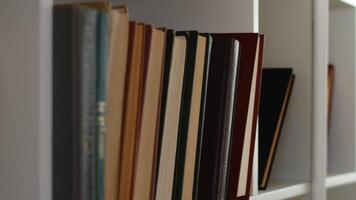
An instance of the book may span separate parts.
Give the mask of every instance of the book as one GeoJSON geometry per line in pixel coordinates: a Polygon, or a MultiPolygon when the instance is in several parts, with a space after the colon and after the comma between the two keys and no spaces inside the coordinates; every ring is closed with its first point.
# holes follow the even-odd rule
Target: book
{"type": "Polygon", "coordinates": [[[167,85],[166,93],[166,102],[162,108],[162,116],[161,121],[162,123],[160,148],[158,156],[160,157],[158,167],[157,186],[155,199],[160,200],[171,199],[172,197],[174,171],[176,152],[180,112],[183,78],[185,67],[185,59],[187,43],[185,36],[176,36],[172,31],[168,31],[167,34],[166,50],[165,71],[164,81],[167,85]]]}
{"type": "Polygon", "coordinates": [[[330,127],[330,123],[332,108],[334,88],[334,81],[335,73],[334,66],[331,64],[329,64],[328,67],[327,88],[327,92],[328,98],[327,97],[328,113],[328,128],[330,127]]]}
{"type": "Polygon", "coordinates": [[[197,179],[198,175],[197,165],[200,160],[200,150],[203,125],[205,104],[205,95],[207,87],[206,83],[208,78],[209,60],[211,42],[211,38],[209,34],[198,35],[197,47],[195,59],[194,76],[193,78],[192,93],[190,108],[188,130],[187,136],[186,155],[185,155],[182,192],[181,199],[194,199],[196,194],[197,179]]]}
{"type": "Polygon", "coordinates": [[[95,157],[96,153],[95,144],[97,143],[96,136],[97,131],[96,128],[97,114],[96,116],[97,106],[96,100],[97,92],[96,87],[97,63],[96,59],[97,49],[97,34],[98,14],[98,10],[87,8],[80,8],[78,17],[79,25],[78,23],[79,34],[78,38],[79,42],[79,64],[76,72],[76,77],[79,81],[79,85],[74,87],[78,89],[77,94],[79,94],[79,102],[77,102],[79,107],[78,119],[80,120],[79,124],[79,133],[80,161],[81,159],[80,168],[80,192],[81,190],[80,199],[87,200],[94,200],[96,196],[96,161],[95,157]]]}
{"type": "Polygon", "coordinates": [[[196,31],[181,31],[176,33],[177,35],[186,37],[187,43],[187,47],[185,59],[185,67],[183,81],[182,92],[182,96],[180,110],[180,114],[178,132],[177,145],[175,163],[174,177],[173,186],[173,192],[172,199],[181,199],[182,192],[184,171],[186,151],[187,137],[189,123],[190,109],[191,104],[192,90],[194,78],[195,65],[197,48],[199,33],[196,31]]]}
{"type": "Polygon", "coordinates": [[[128,59],[127,64],[126,79],[124,99],[123,124],[122,138],[121,143],[122,145],[119,180],[119,199],[131,199],[132,195],[134,176],[134,171],[135,167],[137,138],[139,133],[139,125],[141,113],[143,90],[144,78],[144,67],[143,63],[144,57],[143,50],[145,47],[145,31],[144,24],[139,24],[135,22],[130,22],[129,37],[128,59]]]}
{"type": "Polygon", "coordinates": [[[263,54],[263,44],[264,36],[257,33],[223,33],[218,35],[222,35],[226,37],[231,37],[239,41],[241,47],[240,66],[237,87],[237,95],[235,103],[236,106],[233,133],[231,144],[230,167],[229,171],[227,199],[249,199],[252,170],[252,166],[254,150],[259,97],[260,83],[261,69],[263,54]]]}
{"type": "Polygon", "coordinates": [[[158,137],[160,114],[160,105],[163,76],[163,69],[165,50],[165,42],[166,36],[165,31],[154,28],[152,26],[146,25],[146,31],[145,36],[147,45],[144,49],[145,53],[144,63],[145,75],[144,92],[142,104],[142,113],[138,131],[138,135],[135,172],[134,177],[133,198],[134,200],[153,199],[154,195],[155,181],[155,177],[154,170],[155,172],[157,158],[156,157],[158,141],[158,137]]]}
{"type": "Polygon", "coordinates": [[[251,188],[250,190],[251,182],[252,170],[256,132],[258,111],[259,111],[260,88],[261,84],[262,69],[263,57],[264,35],[259,35],[258,40],[256,56],[253,74],[250,94],[249,105],[247,116],[247,121],[244,138],[244,144],[241,157],[241,165],[240,170],[238,187],[237,194],[237,199],[249,199],[251,188]]]}
{"type": "Polygon", "coordinates": [[[109,11],[109,50],[107,76],[107,97],[105,146],[104,183],[104,192],[105,200],[118,200],[119,176],[121,161],[121,142],[123,139],[123,135],[122,131],[123,125],[124,98],[127,67],[127,60],[129,37],[129,26],[128,11],[127,7],[118,7],[109,11]]]}
{"type": "MultiPolygon", "coordinates": [[[[158,174],[160,165],[161,155],[161,149],[163,136],[165,132],[164,130],[164,126],[166,119],[166,114],[167,100],[169,84],[171,68],[172,62],[173,62],[172,57],[175,52],[173,52],[175,37],[175,31],[171,29],[166,30],[165,28],[161,28],[166,31],[165,53],[164,64],[163,74],[162,89],[161,94],[160,117],[158,134],[157,155],[156,182],[158,179],[158,174]]],[[[157,182],[156,183],[156,187],[157,186],[157,182]]],[[[157,188],[155,189],[157,192],[157,188]]]]}
{"type": "Polygon", "coordinates": [[[200,168],[199,181],[198,199],[226,199],[226,195],[229,163],[230,147],[233,127],[234,111],[234,106],[236,95],[237,78],[239,69],[239,42],[233,38],[212,34],[213,40],[211,50],[210,69],[209,73],[207,91],[205,114],[203,133],[202,151],[200,168]]]}
{"type": "Polygon", "coordinates": [[[258,155],[259,159],[259,171],[258,175],[259,179],[259,189],[267,189],[269,176],[271,172],[272,166],[281,132],[285,115],[287,110],[289,99],[291,94],[294,81],[294,76],[291,68],[280,68],[278,69],[263,69],[261,89],[261,95],[259,117],[259,151],[258,155]]]}
{"type": "Polygon", "coordinates": [[[97,162],[96,171],[96,200],[104,200],[104,151],[105,146],[106,124],[106,113],[107,91],[107,76],[108,54],[108,49],[109,45],[108,40],[108,17],[107,13],[103,11],[99,11],[98,15],[97,36],[97,53],[96,51],[97,59],[97,95],[96,99],[97,103],[97,129],[96,142],[97,140],[96,149],[96,158],[97,162]]]}
{"type": "Polygon", "coordinates": [[[204,134],[204,125],[205,121],[206,105],[207,97],[208,83],[210,67],[211,52],[212,44],[213,40],[211,35],[207,33],[202,33],[201,35],[207,38],[205,53],[204,68],[203,82],[201,98],[201,103],[200,114],[197,144],[196,149],[195,171],[194,174],[194,185],[192,195],[192,199],[198,199],[199,181],[200,176],[201,172],[200,171],[202,156],[202,149],[204,134]]]}
{"type": "Polygon", "coordinates": [[[79,9],[70,7],[54,7],[53,18],[53,166],[53,200],[70,199],[79,199],[80,194],[79,191],[79,150],[77,140],[78,129],[77,124],[78,120],[75,113],[77,108],[74,103],[78,99],[78,95],[74,95],[76,90],[73,86],[74,82],[79,80],[74,79],[74,70],[79,60],[77,55],[78,51],[79,42],[76,38],[78,31],[78,17],[79,9]]]}

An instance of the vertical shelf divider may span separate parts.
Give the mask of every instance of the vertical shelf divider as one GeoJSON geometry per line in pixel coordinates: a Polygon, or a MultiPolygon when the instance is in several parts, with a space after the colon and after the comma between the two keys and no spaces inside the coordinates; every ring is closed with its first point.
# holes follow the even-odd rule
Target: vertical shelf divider
{"type": "Polygon", "coordinates": [[[312,200],[326,200],[326,194],[325,181],[327,170],[327,101],[326,103],[327,95],[327,90],[326,86],[327,80],[328,50],[328,18],[329,2],[324,0],[313,0],[313,12],[314,16],[313,29],[313,90],[312,100],[313,102],[312,117],[312,165],[312,200]]]}

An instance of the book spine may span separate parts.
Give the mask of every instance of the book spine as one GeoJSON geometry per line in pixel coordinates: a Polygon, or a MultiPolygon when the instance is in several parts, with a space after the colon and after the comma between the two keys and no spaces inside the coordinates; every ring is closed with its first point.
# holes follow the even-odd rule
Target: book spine
{"type": "Polygon", "coordinates": [[[192,94],[192,88],[194,75],[195,65],[195,60],[197,45],[198,36],[198,32],[191,31],[193,32],[178,32],[177,35],[186,35],[188,44],[187,42],[186,62],[184,72],[184,77],[182,89],[181,105],[180,112],[179,127],[177,143],[177,148],[175,162],[175,170],[173,188],[173,193],[172,200],[177,200],[181,199],[182,195],[183,180],[185,160],[187,139],[189,120],[190,107],[192,94]]]}
{"type": "Polygon", "coordinates": [[[76,58],[71,50],[75,44],[73,35],[74,29],[72,27],[74,15],[74,11],[69,9],[63,9],[55,8],[53,14],[53,150],[53,184],[52,188],[53,192],[53,200],[71,199],[75,199],[76,178],[79,176],[75,171],[75,163],[74,154],[75,156],[74,140],[75,126],[74,121],[73,96],[74,92],[73,81],[73,71],[74,65],[72,64],[76,58]]]}
{"type": "Polygon", "coordinates": [[[106,113],[106,102],[107,86],[106,82],[107,78],[108,42],[108,21],[107,14],[101,11],[98,16],[97,43],[98,48],[97,55],[97,136],[96,157],[97,161],[96,174],[96,179],[97,183],[96,188],[96,200],[104,200],[104,147],[106,127],[106,121],[105,117],[106,113]]]}
{"type": "Polygon", "coordinates": [[[203,135],[204,129],[205,116],[206,106],[207,94],[208,84],[210,65],[210,61],[212,45],[212,36],[209,34],[203,34],[207,39],[207,43],[205,53],[204,69],[202,93],[201,104],[198,135],[198,140],[196,154],[196,162],[194,176],[194,185],[192,197],[192,200],[197,200],[198,198],[199,179],[201,171],[200,171],[202,155],[202,149],[204,134],[203,135]]]}
{"type": "Polygon", "coordinates": [[[234,111],[234,106],[236,90],[236,82],[238,71],[238,66],[239,44],[237,41],[233,41],[230,47],[230,58],[226,58],[226,60],[230,60],[227,66],[228,70],[227,84],[226,91],[227,89],[226,96],[224,112],[225,117],[223,128],[223,135],[221,152],[220,159],[221,167],[220,172],[218,196],[220,200],[226,199],[227,194],[228,174],[230,159],[231,140],[233,127],[234,111]]]}
{"type": "Polygon", "coordinates": [[[97,11],[92,9],[81,9],[79,18],[80,34],[79,38],[80,40],[80,65],[79,63],[80,71],[80,101],[81,105],[80,118],[80,134],[81,142],[80,140],[81,158],[81,200],[94,200],[95,196],[95,157],[96,123],[97,119],[96,114],[97,110],[96,97],[96,47],[97,15],[97,11]]]}

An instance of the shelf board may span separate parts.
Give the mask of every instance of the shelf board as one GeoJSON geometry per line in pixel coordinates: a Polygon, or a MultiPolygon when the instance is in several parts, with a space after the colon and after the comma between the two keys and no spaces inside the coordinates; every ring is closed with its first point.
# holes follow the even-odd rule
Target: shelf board
{"type": "Polygon", "coordinates": [[[310,185],[309,183],[305,183],[286,181],[272,181],[269,185],[268,189],[266,190],[260,190],[258,195],[254,196],[253,196],[249,199],[253,200],[279,200],[291,198],[307,194],[310,192],[310,185]]]}
{"type": "Polygon", "coordinates": [[[328,188],[332,188],[341,186],[345,185],[349,185],[355,183],[356,183],[356,172],[348,172],[350,173],[345,173],[336,175],[332,175],[328,176],[325,183],[327,189],[328,188]]]}

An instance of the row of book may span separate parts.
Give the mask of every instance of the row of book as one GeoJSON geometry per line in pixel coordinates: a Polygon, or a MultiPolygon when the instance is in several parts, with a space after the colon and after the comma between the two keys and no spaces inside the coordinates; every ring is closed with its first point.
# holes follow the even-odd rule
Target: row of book
{"type": "Polygon", "coordinates": [[[294,77],[291,69],[262,69],[264,36],[257,33],[199,33],[195,31],[175,31],[164,28],[156,28],[151,25],[130,21],[126,7],[114,7],[100,3],[55,6],[54,11],[53,34],[53,194],[54,200],[70,199],[81,200],[142,200],[155,199],[159,200],[176,199],[249,199],[257,122],[259,125],[259,184],[262,189],[266,188],[277,144],[292,88],[294,77]]]}

